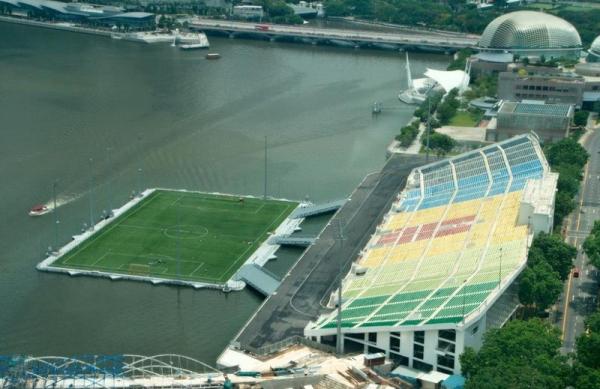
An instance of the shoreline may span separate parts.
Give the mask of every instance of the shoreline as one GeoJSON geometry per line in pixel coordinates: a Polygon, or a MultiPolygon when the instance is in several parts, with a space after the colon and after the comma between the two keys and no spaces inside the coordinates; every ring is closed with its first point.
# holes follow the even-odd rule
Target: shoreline
{"type": "Polygon", "coordinates": [[[0,18],[0,22],[31,26],[41,28],[73,32],[83,34],[103,36],[110,38],[113,32],[105,30],[95,29],[90,27],[86,27],[64,22],[55,23],[43,21],[39,21],[30,19],[11,16],[1,15],[0,18]]]}

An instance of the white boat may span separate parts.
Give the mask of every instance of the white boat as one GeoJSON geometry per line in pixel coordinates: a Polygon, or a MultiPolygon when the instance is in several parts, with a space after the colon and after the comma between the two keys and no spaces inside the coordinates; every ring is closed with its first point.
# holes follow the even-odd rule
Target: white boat
{"type": "Polygon", "coordinates": [[[427,96],[431,89],[435,87],[436,83],[435,81],[429,78],[422,78],[413,80],[411,76],[410,66],[409,62],[408,53],[407,51],[406,56],[407,88],[398,95],[399,100],[407,104],[421,104],[426,100],[427,96]]]}
{"type": "Polygon", "coordinates": [[[165,43],[173,41],[173,34],[168,33],[152,32],[135,32],[133,33],[128,33],[123,35],[123,39],[130,41],[146,43],[150,44],[153,43],[165,43]]]}
{"type": "Polygon", "coordinates": [[[48,206],[44,205],[37,205],[33,207],[32,207],[28,214],[30,215],[28,216],[41,216],[50,212],[51,210],[48,206]]]}
{"type": "Polygon", "coordinates": [[[177,31],[175,34],[174,43],[179,44],[181,48],[185,50],[196,49],[209,48],[210,44],[207,37],[205,33],[181,33],[177,31]]]}
{"type": "Polygon", "coordinates": [[[208,49],[209,46],[206,45],[202,43],[195,43],[193,44],[184,44],[179,46],[180,49],[185,50],[191,50],[204,49],[208,49]]]}

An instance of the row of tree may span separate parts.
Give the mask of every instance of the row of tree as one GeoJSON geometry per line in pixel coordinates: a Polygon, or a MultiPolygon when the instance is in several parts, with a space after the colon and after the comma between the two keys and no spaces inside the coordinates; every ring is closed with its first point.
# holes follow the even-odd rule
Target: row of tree
{"type": "Polygon", "coordinates": [[[563,283],[568,277],[572,266],[573,260],[576,256],[577,252],[576,248],[564,242],[559,234],[548,234],[541,232],[534,240],[528,253],[527,266],[520,275],[518,282],[519,287],[518,294],[520,302],[526,307],[525,312],[527,316],[539,314],[555,303],[562,290],[563,283]]]}
{"type": "Polygon", "coordinates": [[[555,201],[555,206],[554,221],[555,227],[561,226],[564,217],[570,213],[575,209],[575,203],[574,199],[579,189],[580,183],[583,178],[583,171],[589,157],[587,151],[574,139],[570,138],[566,138],[558,142],[552,143],[546,146],[544,151],[548,161],[553,171],[558,172],[559,176],[555,201]]]}
{"type": "Polygon", "coordinates": [[[402,147],[407,147],[411,145],[415,140],[418,135],[419,131],[420,122],[417,120],[415,120],[408,125],[401,128],[400,134],[395,137],[396,140],[399,141],[402,147]]]}

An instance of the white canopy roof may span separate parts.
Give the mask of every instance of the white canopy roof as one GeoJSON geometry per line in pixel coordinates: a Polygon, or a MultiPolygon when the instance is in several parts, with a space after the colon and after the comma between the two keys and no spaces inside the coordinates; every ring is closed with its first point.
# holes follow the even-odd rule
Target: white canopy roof
{"type": "Polygon", "coordinates": [[[435,81],[447,92],[455,88],[462,92],[468,86],[470,79],[469,75],[465,71],[461,70],[445,71],[437,70],[428,68],[426,72],[425,71],[425,76],[435,81]]]}

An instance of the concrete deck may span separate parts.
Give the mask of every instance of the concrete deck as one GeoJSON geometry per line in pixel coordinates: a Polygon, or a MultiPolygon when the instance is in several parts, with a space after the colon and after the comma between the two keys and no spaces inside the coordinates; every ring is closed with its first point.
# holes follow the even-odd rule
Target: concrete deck
{"type": "Polygon", "coordinates": [[[296,335],[303,336],[304,328],[309,320],[315,320],[325,309],[326,303],[340,276],[346,273],[359,251],[369,239],[382,217],[405,184],[407,176],[413,168],[425,163],[425,157],[418,155],[394,155],[388,161],[381,172],[371,174],[366,177],[351,195],[349,200],[335,215],[322,232],[315,244],[309,247],[284,278],[276,293],[267,298],[234,339],[244,349],[255,352],[261,347],[268,346],[296,335]],[[344,240],[337,240],[341,223],[344,240]]]}

